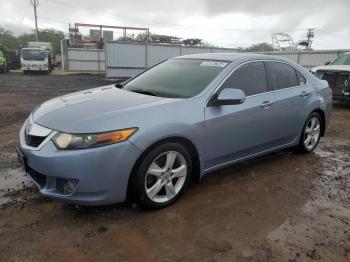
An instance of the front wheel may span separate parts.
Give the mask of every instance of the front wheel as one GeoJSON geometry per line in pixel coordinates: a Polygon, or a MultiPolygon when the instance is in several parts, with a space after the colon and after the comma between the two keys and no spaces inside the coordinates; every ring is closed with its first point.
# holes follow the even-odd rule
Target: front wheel
{"type": "Polygon", "coordinates": [[[174,143],[166,143],[155,148],[146,155],[142,161],[135,176],[133,186],[133,194],[135,194],[138,202],[142,206],[149,209],[156,209],[168,206],[177,201],[188,185],[192,169],[191,157],[185,147],[180,144],[174,143]]]}
{"type": "Polygon", "coordinates": [[[302,133],[298,147],[298,151],[302,153],[308,153],[314,151],[318,144],[321,136],[321,132],[322,122],[320,115],[315,112],[311,114],[310,115],[304,125],[302,133]]]}

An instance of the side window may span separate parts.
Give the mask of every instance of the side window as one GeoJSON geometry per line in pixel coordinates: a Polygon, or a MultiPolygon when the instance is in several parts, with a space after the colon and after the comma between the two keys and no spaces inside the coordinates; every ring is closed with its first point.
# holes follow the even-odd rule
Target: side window
{"type": "Polygon", "coordinates": [[[278,62],[267,62],[268,73],[269,85],[269,90],[277,90],[291,87],[298,86],[299,82],[297,77],[296,70],[292,67],[291,66],[284,63],[278,62]]]}
{"type": "Polygon", "coordinates": [[[265,67],[263,62],[252,62],[244,65],[240,67],[226,80],[222,86],[224,88],[234,88],[243,90],[247,96],[253,95],[265,92],[267,91],[267,83],[265,67]]]}
{"type": "Polygon", "coordinates": [[[304,76],[298,71],[296,70],[297,77],[298,81],[298,85],[305,85],[307,81],[306,80],[304,76]]]}

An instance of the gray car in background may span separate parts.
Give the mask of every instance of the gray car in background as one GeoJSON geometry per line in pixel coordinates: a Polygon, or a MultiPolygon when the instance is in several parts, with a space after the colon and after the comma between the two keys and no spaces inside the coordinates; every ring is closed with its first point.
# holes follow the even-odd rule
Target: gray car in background
{"type": "Polygon", "coordinates": [[[121,84],[102,87],[75,93],[50,100],[37,107],[26,120],[20,132],[20,144],[17,151],[20,162],[45,196],[68,203],[88,205],[102,205],[125,201],[128,195],[147,208],[161,208],[174,203],[182,194],[190,181],[197,181],[206,174],[229,165],[285,148],[293,147],[302,152],[312,152],[324,134],[330,118],[332,103],[332,96],[327,82],[317,78],[301,66],[282,58],[249,54],[197,54],[170,59],[121,84]]]}

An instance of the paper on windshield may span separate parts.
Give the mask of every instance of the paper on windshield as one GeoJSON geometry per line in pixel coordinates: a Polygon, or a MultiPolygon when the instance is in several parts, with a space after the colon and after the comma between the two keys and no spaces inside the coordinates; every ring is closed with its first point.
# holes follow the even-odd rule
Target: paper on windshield
{"type": "Polygon", "coordinates": [[[200,66],[205,66],[220,67],[224,67],[228,64],[224,62],[214,61],[205,61],[201,63],[200,66]]]}

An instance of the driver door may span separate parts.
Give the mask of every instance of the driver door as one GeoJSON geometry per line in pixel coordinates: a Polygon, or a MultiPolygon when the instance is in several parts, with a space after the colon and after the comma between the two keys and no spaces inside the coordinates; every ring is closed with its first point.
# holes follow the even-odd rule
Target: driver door
{"type": "Polygon", "coordinates": [[[205,109],[205,128],[206,138],[205,142],[206,148],[205,164],[204,168],[207,171],[235,161],[258,153],[271,148],[275,146],[274,136],[276,133],[276,128],[273,115],[273,95],[267,92],[267,80],[264,62],[248,62],[241,66],[230,75],[219,89],[230,88],[240,89],[245,92],[246,98],[244,102],[237,105],[207,106],[205,109]]]}

